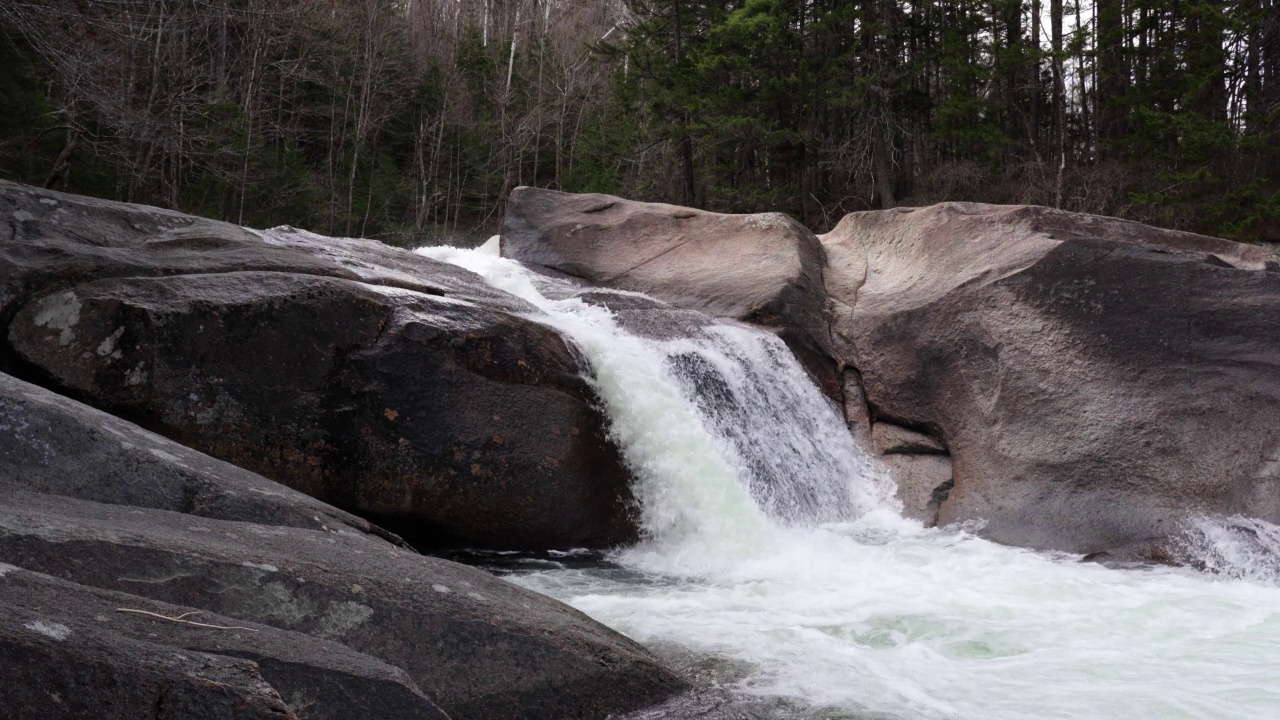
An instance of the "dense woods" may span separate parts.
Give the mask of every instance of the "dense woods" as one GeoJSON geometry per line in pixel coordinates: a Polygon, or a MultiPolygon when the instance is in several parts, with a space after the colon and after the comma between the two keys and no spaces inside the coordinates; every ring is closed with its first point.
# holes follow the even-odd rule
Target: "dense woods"
{"type": "Polygon", "coordinates": [[[7,0],[0,10],[0,175],[49,187],[157,205],[258,226],[288,223],[332,234],[375,236],[402,245],[491,230],[508,190],[523,183],[572,191],[599,191],[728,211],[784,210],[822,231],[847,211],[957,200],[1043,204],[1250,240],[1280,240],[1280,7],[1275,0],[721,0],[7,0]]]}

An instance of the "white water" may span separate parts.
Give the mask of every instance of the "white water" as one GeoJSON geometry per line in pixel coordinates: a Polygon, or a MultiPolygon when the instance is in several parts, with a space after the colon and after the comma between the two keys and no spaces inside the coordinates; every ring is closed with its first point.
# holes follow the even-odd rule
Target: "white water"
{"type": "Polygon", "coordinates": [[[716,666],[715,677],[734,698],[784,699],[762,705],[771,717],[1040,719],[1045,718],[1280,718],[1280,567],[1275,560],[1280,531],[1253,520],[1200,518],[1189,526],[1184,549],[1214,574],[1168,569],[1122,570],[990,544],[961,529],[929,530],[899,517],[875,463],[849,441],[835,412],[776,341],[744,328],[724,327],[696,339],[654,342],[622,331],[608,310],[574,299],[548,300],[519,265],[481,252],[432,249],[423,253],[473,269],[495,286],[526,299],[542,312],[536,318],[571,336],[588,360],[620,446],[636,475],[646,541],[611,558],[622,569],[561,567],[518,576],[514,581],[564,600],[628,635],[699,668],[716,666]]]}

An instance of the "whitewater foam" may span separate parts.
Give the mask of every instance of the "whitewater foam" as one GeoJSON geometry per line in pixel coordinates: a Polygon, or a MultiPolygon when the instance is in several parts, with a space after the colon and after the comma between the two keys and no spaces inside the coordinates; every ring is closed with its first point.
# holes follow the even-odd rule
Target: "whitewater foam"
{"type": "Polygon", "coordinates": [[[513,577],[513,581],[561,599],[644,643],[718,661],[736,670],[720,680],[736,698],[788,698],[788,704],[768,705],[770,717],[1040,720],[1047,718],[1280,718],[1280,590],[1259,559],[1260,547],[1280,539],[1274,528],[1251,521],[1205,519],[1188,527],[1186,542],[1217,575],[1177,569],[1114,570],[1067,555],[1038,553],[995,545],[963,529],[926,529],[899,516],[877,465],[839,427],[837,413],[776,339],[737,325],[715,327],[697,337],[666,341],[638,338],[624,331],[610,312],[559,287],[551,301],[538,288],[546,283],[509,260],[473,252],[434,248],[423,253],[467,268],[539,309],[537,318],[571,337],[588,363],[617,442],[634,474],[647,540],[611,556],[627,573],[564,564],[513,577]]]}
{"type": "MultiPolygon", "coordinates": [[[[604,404],[610,423],[609,432],[638,482],[633,486],[642,526],[650,541],[676,546],[702,541],[713,557],[736,557],[766,540],[771,527],[761,510],[742,489],[732,447],[709,430],[693,404],[686,402],[666,366],[664,352],[650,342],[621,331],[610,309],[573,297],[551,300],[536,287],[534,276],[517,263],[485,253],[447,248],[424,248],[416,252],[474,271],[495,287],[529,302],[542,312],[531,318],[548,324],[572,339],[591,367],[590,380],[604,404]]],[[[555,282],[547,278],[535,278],[541,283],[555,282]]]]}
{"type": "Polygon", "coordinates": [[[1185,521],[1182,530],[1173,541],[1173,550],[1181,560],[1198,569],[1232,579],[1243,579],[1271,585],[1280,585],[1280,527],[1257,519],[1238,516],[1227,517],[1204,515],[1196,515],[1185,521]]]}

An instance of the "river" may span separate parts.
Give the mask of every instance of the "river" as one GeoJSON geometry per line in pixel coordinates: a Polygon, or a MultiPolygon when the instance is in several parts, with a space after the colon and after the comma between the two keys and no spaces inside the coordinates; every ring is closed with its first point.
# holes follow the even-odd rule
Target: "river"
{"type": "Polygon", "coordinates": [[[716,717],[1000,720],[1177,718],[1270,719],[1280,717],[1280,541],[1278,528],[1238,518],[1199,518],[1185,528],[1185,545],[1209,572],[1171,568],[1112,569],[1068,555],[1009,548],[980,539],[977,527],[927,528],[901,517],[891,484],[877,460],[855,443],[834,405],[820,393],[781,342],[768,333],[732,323],[713,323],[691,337],[645,338],[628,331],[609,310],[494,254],[492,248],[472,251],[433,247],[418,252],[476,271],[492,285],[527,300],[539,311],[533,317],[571,337],[588,364],[616,441],[635,479],[643,542],[608,554],[556,553],[541,557],[489,555],[487,561],[515,582],[559,599],[655,650],[698,680],[719,707],[716,717]]]}

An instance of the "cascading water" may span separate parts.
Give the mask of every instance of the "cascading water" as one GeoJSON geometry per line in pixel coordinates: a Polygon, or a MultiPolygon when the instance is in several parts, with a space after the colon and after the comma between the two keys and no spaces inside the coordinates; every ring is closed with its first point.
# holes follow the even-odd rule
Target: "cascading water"
{"type": "Polygon", "coordinates": [[[592,380],[610,416],[610,432],[639,482],[635,489],[648,541],[669,552],[698,551],[707,559],[755,550],[781,527],[809,527],[856,518],[867,511],[893,506],[892,491],[869,457],[853,441],[834,406],[814,386],[782,342],[772,335],[745,326],[716,324],[701,328],[695,337],[644,339],[623,329],[608,308],[585,301],[575,294],[576,286],[529,273],[516,262],[496,257],[491,248],[468,252],[451,248],[426,248],[417,252],[476,271],[492,285],[526,300],[543,312],[534,319],[547,323],[572,338],[591,364],[592,380]],[[564,299],[550,299],[534,282],[553,287],[564,299]]]}
{"type": "Polygon", "coordinates": [[[635,476],[646,541],[612,555],[613,567],[555,567],[513,576],[514,581],[559,598],[701,673],[711,672],[732,705],[726,716],[760,718],[962,718],[1038,720],[1045,718],[1280,718],[1280,587],[1264,553],[1280,546],[1280,530],[1255,521],[1199,519],[1189,525],[1185,550],[1218,576],[1174,569],[1115,570],[1057,555],[997,546],[960,529],[928,530],[900,517],[877,464],[853,443],[835,411],[777,339],[744,326],[713,325],[687,338],[652,339],[627,332],[611,312],[545,280],[491,253],[434,248],[419,252],[474,270],[495,286],[531,302],[542,321],[570,336],[588,361],[616,440],[635,476]]]}
{"type": "Polygon", "coordinates": [[[773,335],[748,327],[720,324],[705,328],[700,338],[656,343],[665,356],[669,373],[680,384],[683,396],[697,407],[701,418],[717,437],[727,439],[733,463],[759,506],[772,521],[794,527],[812,527],[825,522],[849,521],[872,509],[896,506],[889,483],[876,463],[855,443],[837,409],[816,388],[785,345],[773,335]]]}
{"type": "Polygon", "coordinates": [[[1253,518],[1197,516],[1188,520],[1173,550],[1194,566],[1219,575],[1280,586],[1280,527],[1253,518]]]}

